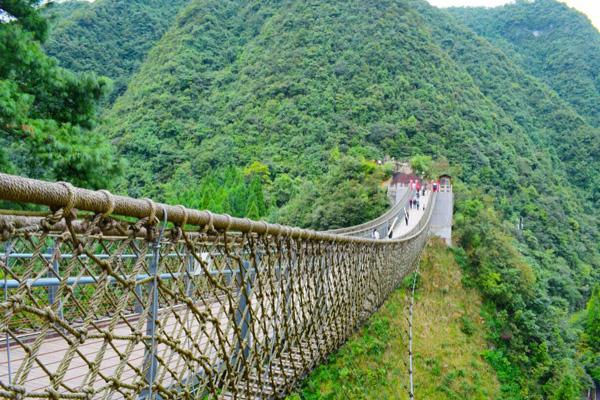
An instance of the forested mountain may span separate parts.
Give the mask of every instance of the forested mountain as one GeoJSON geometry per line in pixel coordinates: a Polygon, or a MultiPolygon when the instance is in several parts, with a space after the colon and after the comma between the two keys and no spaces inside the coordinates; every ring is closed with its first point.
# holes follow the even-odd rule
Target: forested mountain
{"type": "Polygon", "coordinates": [[[46,7],[42,8],[42,14],[46,17],[51,28],[57,24],[64,22],[68,18],[72,17],[75,12],[91,6],[90,2],[83,0],[71,0],[69,1],[59,2],[55,2],[49,3],[46,7]]]}
{"type": "MultiPolygon", "coordinates": [[[[600,134],[597,125],[597,74],[585,72],[596,67],[598,31],[589,31],[579,15],[553,2],[518,3],[514,9],[524,27],[530,7],[550,7],[555,22],[527,27],[561,40],[534,41],[523,33],[522,43],[483,32],[485,39],[444,10],[435,9],[422,0],[280,1],[239,0],[135,1],[98,0],[93,4],[60,11],[47,50],[72,69],[108,75],[117,81],[116,99],[91,138],[110,138],[127,164],[119,191],[138,197],[146,196],[194,207],[322,229],[348,225],[372,218],[386,206],[380,185],[387,172],[368,160],[389,155],[404,159],[422,153],[453,166],[456,192],[456,258],[463,269],[465,284],[478,288],[485,302],[482,311],[493,348],[485,355],[501,382],[503,399],[577,399],[592,377],[600,382],[600,354],[595,346],[598,300],[589,300],[600,273],[598,218],[600,134]],[[562,74],[572,70],[568,56],[581,76],[568,81],[562,74]],[[526,226],[520,232],[512,227],[521,216],[526,226]],[[566,31],[562,21],[580,21],[566,31]]],[[[502,8],[500,20],[515,17],[511,8],[502,8]]],[[[34,176],[53,176],[25,168],[17,171],[34,176]]],[[[84,115],[93,120],[93,110],[86,108],[84,115]]],[[[11,74],[9,85],[19,81],[11,74]]]]}
{"type": "Polygon", "coordinates": [[[600,126],[600,47],[600,36],[586,16],[556,0],[543,0],[527,1],[521,0],[516,3],[494,8],[453,8],[449,9],[454,16],[501,49],[529,73],[539,78],[550,86],[563,98],[570,103],[577,112],[595,126],[600,126]]]}
{"type": "Polygon", "coordinates": [[[180,8],[188,0],[97,0],[92,3],[72,2],[53,4],[46,13],[55,19],[46,46],[47,53],[58,58],[62,66],[77,72],[93,72],[113,79],[114,88],[108,99],[110,103],[124,91],[131,74],[138,69],[146,54],[169,26],[180,8]]]}
{"type": "MultiPolygon", "coordinates": [[[[600,179],[594,171],[600,170],[599,158],[600,150],[600,129],[592,127],[577,113],[543,84],[526,74],[508,58],[490,45],[439,12],[429,8],[421,8],[423,14],[431,23],[432,33],[441,47],[460,65],[464,67],[480,90],[506,112],[524,131],[531,139],[536,147],[549,151],[553,159],[560,159],[563,163],[551,165],[554,170],[560,171],[566,168],[567,178],[574,185],[584,189],[584,193],[598,208],[600,179]]],[[[600,34],[595,31],[595,37],[600,42],[600,34]]],[[[416,2],[415,8],[424,3],[416,2]]],[[[588,85],[582,85],[585,89],[589,89],[588,85]]],[[[579,86],[579,82],[571,85],[579,86]]],[[[590,54],[600,55],[590,51],[590,54]]],[[[594,208],[587,211],[593,212],[594,208]]]]}

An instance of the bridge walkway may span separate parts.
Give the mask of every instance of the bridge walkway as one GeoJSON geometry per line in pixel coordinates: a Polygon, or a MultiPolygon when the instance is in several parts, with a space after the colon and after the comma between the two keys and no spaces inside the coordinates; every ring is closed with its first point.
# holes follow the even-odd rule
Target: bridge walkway
{"type": "Polygon", "coordinates": [[[425,214],[426,211],[429,206],[429,200],[431,196],[431,191],[426,191],[425,195],[419,198],[419,209],[413,208],[409,208],[407,204],[405,208],[409,215],[408,224],[406,224],[404,218],[400,216],[394,227],[392,237],[395,238],[400,238],[407,235],[415,229],[425,214]]]}

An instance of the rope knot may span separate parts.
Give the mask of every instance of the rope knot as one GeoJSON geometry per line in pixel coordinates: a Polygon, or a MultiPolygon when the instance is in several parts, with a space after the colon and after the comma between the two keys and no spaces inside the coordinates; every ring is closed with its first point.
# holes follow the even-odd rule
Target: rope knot
{"type": "Polygon", "coordinates": [[[266,237],[268,237],[269,233],[269,224],[266,222],[261,220],[261,221],[258,222],[263,225],[264,229],[264,231],[263,235],[266,237]]]}
{"type": "Polygon", "coordinates": [[[99,190],[98,192],[104,195],[105,196],[107,205],[106,206],[106,210],[102,213],[102,217],[105,218],[109,217],[113,212],[115,207],[115,202],[114,198],[111,193],[107,190],[99,190]]]}
{"type": "Polygon", "coordinates": [[[66,230],[68,231],[64,231],[58,238],[59,241],[64,242],[69,242],[72,240],[72,236],[70,231],[66,230]]]}
{"type": "Polygon", "coordinates": [[[227,224],[225,228],[225,232],[227,232],[230,228],[232,224],[233,221],[231,216],[228,214],[224,214],[225,218],[226,216],[227,224]]]}
{"type": "Polygon", "coordinates": [[[137,281],[135,276],[131,278],[126,280],[125,281],[124,283],[125,289],[131,290],[131,291],[135,290],[136,285],[137,281]]]}
{"type": "Polygon", "coordinates": [[[216,229],[215,229],[213,221],[214,217],[212,213],[207,210],[203,211],[203,212],[207,215],[208,221],[204,226],[201,231],[203,233],[217,233],[216,229]]]}
{"type": "Polygon", "coordinates": [[[57,320],[56,319],[56,316],[51,307],[48,306],[44,308],[44,312],[48,320],[53,321],[57,320]]]}
{"type": "Polygon", "coordinates": [[[47,388],[46,391],[48,394],[50,399],[58,400],[61,398],[61,394],[56,389],[52,388],[47,388]]]}
{"type": "Polygon", "coordinates": [[[107,330],[103,330],[102,333],[105,339],[105,340],[109,341],[113,341],[114,337],[112,333],[111,332],[107,330]]]}
{"type": "Polygon", "coordinates": [[[80,344],[83,344],[86,340],[88,336],[89,332],[87,327],[82,326],[82,327],[77,328],[76,331],[77,338],[80,344]]]}
{"type": "Polygon", "coordinates": [[[86,395],[85,399],[87,399],[91,400],[93,397],[96,391],[95,390],[92,386],[87,386],[83,388],[82,389],[82,390],[86,395]]]}
{"type": "Polygon", "coordinates": [[[8,303],[9,308],[11,308],[13,313],[17,313],[20,312],[23,307],[24,307],[25,303],[24,295],[15,295],[10,298],[9,298],[7,303],[8,303]]]}
{"type": "Polygon", "coordinates": [[[135,339],[135,343],[138,343],[142,341],[144,336],[142,332],[138,330],[137,329],[134,333],[133,331],[133,335],[135,339]]]}
{"type": "Polygon", "coordinates": [[[7,241],[11,238],[15,231],[15,227],[13,223],[11,222],[5,222],[7,223],[3,223],[2,228],[0,239],[3,241],[7,241]]]}
{"type": "Polygon", "coordinates": [[[12,398],[16,400],[21,400],[25,398],[26,390],[24,386],[16,385],[11,385],[10,388],[10,390],[14,392],[15,396],[12,398]]]}
{"type": "Polygon", "coordinates": [[[40,221],[40,225],[43,230],[47,232],[51,230],[53,226],[60,222],[63,218],[64,214],[64,209],[60,209],[56,210],[51,214],[47,216],[42,220],[40,221]]]}
{"type": "Polygon", "coordinates": [[[156,216],[157,207],[155,202],[152,200],[148,198],[144,198],[143,201],[147,202],[150,208],[150,213],[148,217],[147,218],[146,224],[149,226],[153,226],[157,223],[159,222],[156,216]]]}
{"type": "Polygon", "coordinates": [[[117,377],[111,376],[112,377],[108,378],[109,384],[114,390],[118,390],[119,389],[121,385],[119,380],[117,377]]]}
{"type": "Polygon", "coordinates": [[[66,204],[63,208],[65,213],[69,214],[74,207],[76,202],[76,194],[75,189],[72,184],[68,182],[61,181],[56,183],[62,186],[67,190],[67,194],[68,198],[66,204]]]}
{"type": "Polygon", "coordinates": [[[108,274],[106,275],[114,275],[114,271],[111,264],[109,260],[99,260],[97,264],[108,274]]]}
{"type": "Polygon", "coordinates": [[[178,241],[183,237],[184,233],[184,229],[188,219],[188,214],[187,210],[184,206],[180,205],[176,205],[175,207],[181,210],[181,211],[183,215],[183,220],[179,223],[175,223],[173,228],[170,232],[170,237],[173,242],[177,242],[178,241]]]}
{"type": "Polygon", "coordinates": [[[182,210],[183,215],[183,219],[179,226],[183,229],[187,223],[188,219],[188,210],[182,205],[177,205],[176,207],[182,210]]]}

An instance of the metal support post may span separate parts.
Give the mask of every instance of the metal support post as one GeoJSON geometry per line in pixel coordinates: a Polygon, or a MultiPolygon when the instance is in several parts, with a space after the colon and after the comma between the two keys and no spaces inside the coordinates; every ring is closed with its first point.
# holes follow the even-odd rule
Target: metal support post
{"type": "Polygon", "coordinates": [[[251,306],[250,300],[252,293],[252,289],[253,273],[250,269],[250,263],[247,261],[243,261],[236,276],[237,284],[239,288],[239,297],[238,306],[235,312],[235,323],[236,329],[239,329],[240,337],[236,344],[234,355],[234,360],[233,365],[235,366],[241,355],[243,361],[247,360],[250,354],[251,347],[250,343],[249,330],[252,323],[252,317],[249,310],[251,306]]]}
{"type": "MultiPolygon", "coordinates": [[[[52,271],[49,271],[47,275],[50,278],[56,278],[60,280],[60,253],[56,239],[54,239],[53,247],[49,247],[48,251],[52,265],[52,271]]],[[[56,286],[48,286],[48,302],[50,306],[53,306],[57,300],[56,298],[57,288],[56,286]]],[[[60,319],[63,319],[63,307],[62,300],[58,299],[57,313],[60,319]]]]}

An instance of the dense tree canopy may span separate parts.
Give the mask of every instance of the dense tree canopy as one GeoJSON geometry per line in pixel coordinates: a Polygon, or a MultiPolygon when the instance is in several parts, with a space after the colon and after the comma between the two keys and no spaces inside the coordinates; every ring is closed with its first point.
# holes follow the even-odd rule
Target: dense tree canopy
{"type": "Polygon", "coordinates": [[[65,179],[79,185],[95,187],[107,187],[112,185],[120,170],[120,164],[105,136],[94,132],[96,103],[106,91],[107,81],[91,75],[78,76],[57,66],[55,61],[44,54],[38,42],[46,36],[46,23],[35,6],[37,1],[14,0],[0,2],[0,9],[12,19],[0,24],[0,137],[0,166],[2,170],[34,177],[50,179],[65,179]]]}
{"type": "Polygon", "coordinates": [[[309,227],[322,230],[331,229],[354,225],[376,218],[388,208],[388,202],[385,191],[379,185],[386,177],[385,171],[374,163],[345,156],[332,160],[328,171],[319,179],[317,185],[306,181],[298,186],[297,193],[292,200],[279,210],[275,217],[279,221],[292,225],[309,227]]]}
{"type": "Polygon", "coordinates": [[[48,53],[59,58],[62,66],[77,72],[93,72],[110,78],[114,81],[113,89],[107,99],[110,103],[125,90],[130,77],[139,67],[148,52],[169,26],[177,13],[186,0],[97,0],[92,3],[86,2],[71,2],[54,4],[46,13],[53,18],[52,29],[45,47],[48,53]]]}
{"type": "Polygon", "coordinates": [[[484,37],[510,55],[511,59],[531,74],[539,78],[550,86],[562,97],[569,102],[580,115],[587,118],[593,126],[600,126],[600,39],[597,29],[591,24],[587,17],[557,0],[540,0],[530,1],[520,0],[515,3],[495,8],[452,8],[450,12],[480,35],[484,37]]]}
{"type": "Polygon", "coordinates": [[[586,332],[588,336],[588,340],[596,351],[600,351],[600,284],[596,284],[593,291],[589,301],[588,302],[586,312],[587,310],[586,332]]]}
{"type": "Polygon", "coordinates": [[[43,14],[47,19],[50,29],[50,38],[53,39],[54,30],[52,29],[58,24],[62,24],[67,19],[73,17],[75,12],[82,10],[91,5],[89,2],[84,0],[69,0],[71,1],[47,3],[49,4],[42,9],[43,14]]]}

